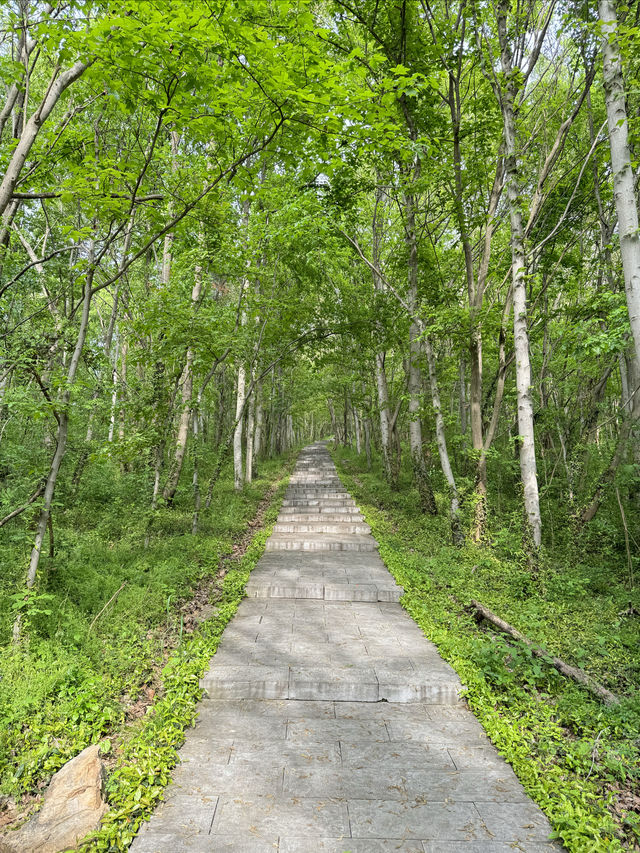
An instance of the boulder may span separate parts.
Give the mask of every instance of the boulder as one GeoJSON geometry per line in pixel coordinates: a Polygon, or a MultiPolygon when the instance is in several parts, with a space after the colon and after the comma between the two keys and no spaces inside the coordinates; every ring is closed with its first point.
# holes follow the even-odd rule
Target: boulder
{"type": "Polygon", "coordinates": [[[102,796],[104,767],[99,755],[99,745],[93,745],[85,749],[61,768],[52,778],[44,797],[43,805],[39,812],[18,830],[6,834],[0,841],[0,853],[57,853],[75,849],[84,836],[97,829],[108,808],[102,796]]]}

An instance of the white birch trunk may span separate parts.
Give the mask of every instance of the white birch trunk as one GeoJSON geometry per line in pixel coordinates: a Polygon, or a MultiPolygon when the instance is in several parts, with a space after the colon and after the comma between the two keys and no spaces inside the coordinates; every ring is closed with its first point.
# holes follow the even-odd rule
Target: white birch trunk
{"type": "Polygon", "coordinates": [[[195,415],[192,425],[193,447],[193,470],[192,483],[194,502],[194,510],[192,520],[192,535],[196,535],[198,531],[199,516],[201,505],[201,494],[199,482],[199,450],[198,446],[199,428],[199,418],[195,415]]]}
{"type": "MultiPolygon", "coordinates": [[[[180,417],[175,444],[174,456],[169,476],[163,492],[163,497],[169,504],[173,501],[184,462],[193,409],[193,371],[194,351],[190,344],[187,349],[181,384],[182,385],[180,417]]],[[[201,270],[198,266],[195,270],[191,299],[192,311],[200,300],[202,286],[201,270]]]]}
{"type": "MultiPolygon", "coordinates": [[[[71,394],[89,326],[93,281],[93,270],[86,275],[82,311],[78,335],[66,377],[66,388],[58,405],[59,418],[55,450],[46,483],[43,502],[38,522],[27,575],[27,588],[32,588],[36,580],[42,547],[49,520],[57,478],[66,449],[69,421],[69,406],[71,394]]],[[[13,636],[19,635],[19,622],[13,636]]]]}
{"type": "Polygon", "coordinates": [[[246,380],[245,364],[241,363],[238,369],[237,378],[236,409],[236,425],[234,430],[233,441],[234,477],[234,486],[237,492],[242,490],[244,480],[243,473],[243,463],[242,438],[244,422],[243,413],[243,409],[245,400],[246,380]]]}
{"type": "Polygon", "coordinates": [[[120,396],[120,404],[119,437],[119,441],[122,443],[125,437],[125,413],[124,402],[126,394],[127,380],[127,367],[128,341],[124,338],[121,348],[121,357],[120,382],[119,382],[121,391],[120,396]]]}
{"type": "Polygon", "coordinates": [[[354,428],[356,443],[356,451],[359,456],[361,453],[361,424],[356,407],[352,406],[352,409],[354,421],[354,428]]]}
{"type": "Polygon", "coordinates": [[[613,0],[599,0],[598,6],[603,36],[603,75],[616,209],[627,302],[636,357],[640,362],[640,236],[638,218],[638,206],[629,143],[629,133],[621,58],[617,35],[616,9],[613,0]]]}
{"type": "Polygon", "coordinates": [[[501,63],[505,81],[502,91],[501,104],[503,116],[505,147],[505,170],[511,234],[513,311],[514,323],[514,343],[516,362],[516,379],[521,478],[523,487],[525,509],[533,542],[537,549],[541,543],[541,521],[538,486],[531,384],[531,372],[527,323],[526,274],[523,224],[519,200],[519,178],[516,148],[516,134],[514,108],[515,94],[515,85],[510,48],[507,35],[507,15],[511,6],[508,1],[501,3],[498,19],[498,29],[501,51],[501,63]]]}
{"type": "Polygon", "coordinates": [[[364,418],[363,426],[364,424],[364,433],[365,451],[367,463],[367,470],[371,470],[372,461],[371,452],[371,422],[369,416],[364,418]]]}
{"type": "Polygon", "coordinates": [[[119,339],[116,339],[116,343],[114,351],[112,371],[112,387],[111,404],[108,437],[108,444],[113,443],[115,428],[118,390],[118,370],[119,350],[120,346],[119,339]]]}
{"type": "Polygon", "coordinates": [[[256,411],[255,418],[255,426],[253,442],[253,457],[257,458],[262,451],[263,431],[263,411],[261,387],[259,383],[254,390],[256,411]]]}
{"type": "Polygon", "coordinates": [[[628,414],[632,411],[632,402],[630,399],[630,395],[628,377],[627,363],[624,352],[620,352],[618,355],[618,361],[621,383],[621,405],[628,414]]]}
{"type": "Polygon", "coordinates": [[[451,465],[447,447],[445,429],[437,378],[435,357],[430,339],[425,335],[423,342],[428,367],[429,383],[436,424],[436,436],[439,455],[442,470],[449,489],[450,497],[450,522],[454,544],[461,545],[464,540],[460,527],[459,510],[459,499],[455,479],[451,465]]]}
{"type": "Polygon", "coordinates": [[[28,155],[42,126],[52,111],[63,92],[84,73],[91,63],[79,61],[58,77],[56,69],[42,101],[26,123],[23,129],[17,145],[14,149],[0,186],[0,215],[5,223],[5,215],[18,179],[28,155]]]}
{"type": "Polygon", "coordinates": [[[384,363],[384,353],[378,352],[375,358],[375,375],[380,426],[383,466],[387,480],[393,488],[397,481],[395,474],[395,468],[392,457],[393,453],[391,446],[391,433],[389,419],[389,411],[390,407],[387,380],[384,363]]]}
{"type": "MultiPolygon", "coordinates": [[[[418,269],[417,242],[415,218],[415,200],[408,192],[404,196],[405,218],[405,238],[409,252],[408,267],[408,283],[407,302],[411,320],[409,332],[409,355],[407,367],[408,391],[409,436],[414,482],[420,496],[420,501],[423,511],[433,514],[438,512],[424,457],[422,442],[422,426],[420,417],[422,389],[422,378],[420,366],[421,345],[420,341],[421,325],[418,320],[418,269]]],[[[418,172],[418,164],[416,163],[414,173],[417,178],[418,172]]]]}
{"type": "MultiPolygon", "coordinates": [[[[253,457],[255,433],[255,412],[256,406],[255,387],[254,392],[247,408],[246,442],[244,482],[251,483],[253,476],[253,457]]],[[[255,366],[251,372],[251,384],[255,378],[255,366]]]]}

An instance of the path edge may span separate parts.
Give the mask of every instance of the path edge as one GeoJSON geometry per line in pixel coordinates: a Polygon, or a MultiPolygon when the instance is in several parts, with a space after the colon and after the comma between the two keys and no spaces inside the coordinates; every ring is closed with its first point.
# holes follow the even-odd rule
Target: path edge
{"type": "Polygon", "coordinates": [[[78,846],[79,853],[95,853],[99,851],[126,851],[136,836],[142,823],[150,818],[156,808],[164,800],[164,792],[171,780],[187,730],[196,724],[198,713],[197,707],[205,691],[199,686],[200,677],[206,672],[222,638],[222,634],[246,595],[245,588],[251,572],[261,557],[278,515],[298,453],[294,453],[284,464],[280,478],[275,481],[257,507],[256,515],[263,511],[262,501],[270,495],[269,505],[264,512],[263,524],[254,534],[240,555],[229,557],[216,612],[204,621],[173,650],[162,672],[164,692],[149,708],[140,728],[123,747],[122,759],[107,781],[106,791],[110,809],[98,831],[87,836],[78,846]]]}

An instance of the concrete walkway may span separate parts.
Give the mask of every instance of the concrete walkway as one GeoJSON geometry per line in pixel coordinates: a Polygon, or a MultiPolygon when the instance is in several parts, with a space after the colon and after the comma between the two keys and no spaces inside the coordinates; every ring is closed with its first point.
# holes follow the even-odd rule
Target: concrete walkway
{"type": "Polygon", "coordinates": [[[196,727],[189,732],[165,800],[131,846],[133,853],[320,853],[511,853],[515,850],[536,853],[561,849],[547,841],[551,828],[459,697],[460,680],[397,602],[401,593],[378,556],[376,543],[352,499],[343,489],[325,446],[317,443],[301,453],[276,526],[247,587],[248,596],[229,625],[202,685],[207,691],[196,727]]]}

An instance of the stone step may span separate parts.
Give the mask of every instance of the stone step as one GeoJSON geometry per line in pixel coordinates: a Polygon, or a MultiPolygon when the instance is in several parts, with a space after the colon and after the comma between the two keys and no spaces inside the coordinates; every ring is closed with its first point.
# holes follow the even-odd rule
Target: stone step
{"type": "Polygon", "coordinates": [[[316,480],[310,481],[308,483],[302,482],[290,482],[288,488],[289,491],[316,491],[324,493],[328,491],[337,491],[343,494],[348,494],[344,489],[340,483],[320,483],[316,480]]]}
{"type": "MultiPolygon", "coordinates": [[[[330,524],[334,523],[345,524],[367,524],[360,513],[350,514],[311,513],[281,513],[278,518],[278,523],[294,524],[330,524]]],[[[370,532],[369,529],[363,532],[370,532]]]]}
{"type": "Polygon", "coordinates": [[[407,674],[403,677],[382,669],[359,667],[304,667],[237,665],[216,665],[200,681],[200,687],[206,690],[209,699],[264,699],[320,701],[425,703],[436,705],[455,705],[461,701],[462,686],[456,677],[437,679],[427,672],[407,674]]]}
{"type": "Polygon", "coordinates": [[[362,516],[356,506],[348,506],[326,507],[316,504],[311,506],[303,505],[282,506],[279,516],[302,514],[309,514],[314,515],[316,514],[333,516],[340,515],[350,516],[350,520],[362,520],[362,516]]]}
{"type": "Polygon", "coordinates": [[[304,575],[307,579],[316,580],[330,577],[332,580],[340,576],[346,576],[350,583],[353,577],[357,582],[369,582],[375,573],[378,581],[382,578],[391,583],[391,576],[377,551],[360,552],[338,551],[319,552],[287,551],[268,551],[263,553],[252,575],[259,571],[267,571],[289,577],[294,573],[296,577],[304,575]]]}
{"type": "Polygon", "coordinates": [[[307,498],[312,499],[316,498],[345,499],[352,499],[349,493],[343,490],[328,489],[326,490],[317,489],[299,488],[299,489],[289,487],[285,495],[286,498],[307,498]]]}
{"type": "Polygon", "coordinates": [[[312,482],[321,484],[330,483],[342,485],[340,478],[333,472],[328,471],[324,472],[313,471],[307,472],[296,472],[294,471],[290,478],[290,482],[312,482]]]}
{"type": "Polygon", "coordinates": [[[398,602],[403,594],[403,589],[391,582],[387,585],[381,585],[374,583],[325,583],[312,580],[296,579],[250,579],[246,588],[247,597],[260,599],[271,598],[295,599],[299,600],[314,599],[329,601],[398,602]]]}
{"type": "Polygon", "coordinates": [[[356,508],[355,500],[351,499],[327,498],[321,497],[313,498],[291,497],[285,497],[282,506],[312,506],[335,507],[345,507],[356,508]]]}
{"type": "Polygon", "coordinates": [[[292,534],[273,534],[267,541],[265,549],[267,551],[377,551],[377,542],[369,535],[348,534],[335,539],[324,534],[307,534],[303,536],[293,538],[292,534]]]}
{"type": "Polygon", "coordinates": [[[243,601],[234,620],[226,629],[209,671],[200,682],[212,699],[257,698],[321,700],[450,704],[458,703],[461,689],[460,679],[401,607],[397,603],[326,600],[267,600],[254,597],[243,601]]]}
{"type": "Polygon", "coordinates": [[[309,474],[297,474],[294,472],[291,476],[289,482],[292,483],[300,483],[305,484],[309,483],[316,484],[320,486],[329,485],[342,486],[341,480],[336,476],[330,476],[326,474],[311,473],[309,474]]]}
{"type": "Polygon", "coordinates": [[[369,525],[365,523],[347,523],[349,522],[327,523],[326,521],[318,522],[298,521],[294,522],[288,521],[279,521],[274,525],[273,533],[315,533],[338,534],[369,534],[371,531],[369,525]]]}

